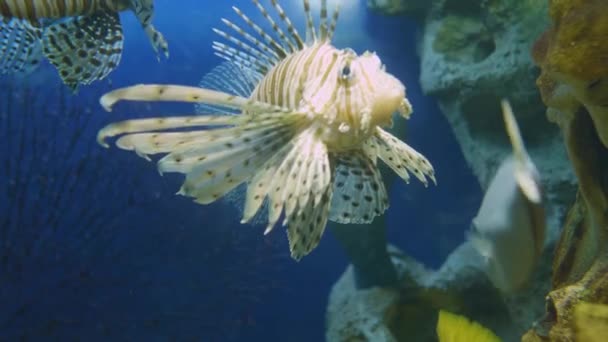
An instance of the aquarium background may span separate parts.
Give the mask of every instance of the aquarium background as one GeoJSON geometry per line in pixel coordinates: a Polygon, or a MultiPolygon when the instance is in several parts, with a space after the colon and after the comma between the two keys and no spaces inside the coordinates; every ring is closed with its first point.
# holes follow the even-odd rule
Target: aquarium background
{"type": "MultiPolygon", "coordinates": [[[[130,118],[194,113],[193,105],[136,103],[120,104],[112,113],[105,113],[98,104],[99,96],[110,89],[140,83],[167,83],[198,85],[203,75],[219,63],[210,46],[216,36],[210,29],[220,25],[220,17],[235,18],[230,5],[236,5],[253,18],[260,18],[250,0],[218,1],[182,0],[178,2],[157,0],[155,26],[164,34],[170,45],[171,59],[158,63],[145,35],[131,13],[122,13],[126,44],[120,66],[105,80],[82,88],[74,96],[62,85],[55,71],[46,65],[26,77],[0,77],[0,154],[0,341],[43,340],[252,341],[324,341],[325,306],[330,289],[349,263],[338,241],[327,230],[318,248],[298,263],[289,258],[287,236],[280,227],[267,236],[262,235],[263,227],[239,224],[240,212],[224,202],[203,207],[175,194],[181,183],[181,175],[159,176],[154,165],[126,151],[102,149],[95,141],[96,131],[109,122],[130,118]]],[[[461,241],[482,198],[478,184],[465,162],[449,127],[432,98],[423,95],[418,83],[419,65],[415,43],[416,23],[400,17],[387,17],[368,12],[364,0],[345,2],[335,38],[336,46],[378,52],[388,69],[404,83],[414,110],[403,139],[427,157],[435,167],[439,186],[426,189],[418,182],[395,182],[390,189],[391,205],[387,213],[388,241],[427,265],[436,268],[461,241]]],[[[300,0],[281,1],[299,29],[303,26],[300,0]]]]}

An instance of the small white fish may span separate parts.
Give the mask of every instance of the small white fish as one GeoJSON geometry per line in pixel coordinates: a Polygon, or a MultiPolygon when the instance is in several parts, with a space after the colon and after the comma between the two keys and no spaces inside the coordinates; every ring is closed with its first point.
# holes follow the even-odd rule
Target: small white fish
{"type": "Polygon", "coordinates": [[[542,252],[546,227],[539,173],[526,151],[521,135],[509,103],[503,99],[501,104],[506,127],[513,149],[513,155],[506,158],[502,163],[490,184],[484,197],[477,216],[473,219],[472,228],[468,236],[474,247],[485,258],[485,271],[494,285],[504,293],[511,293],[524,287],[531,275],[538,259],[542,252]]]}

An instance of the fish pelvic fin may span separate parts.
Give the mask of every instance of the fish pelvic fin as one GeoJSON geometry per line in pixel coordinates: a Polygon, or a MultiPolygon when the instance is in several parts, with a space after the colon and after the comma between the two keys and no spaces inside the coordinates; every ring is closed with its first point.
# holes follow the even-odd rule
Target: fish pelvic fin
{"type": "Polygon", "coordinates": [[[388,197],[380,172],[375,163],[362,151],[354,151],[346,153],[338,153],[332,154],[333,165],[335,163],[333,196],[329,220],[344,224],[352,223],[355,224],[362,224],[371,223],[375,217],[381,215],[387,209],[389,204],[388,197]]]}
{"type": "Polygon", "coordinates": [[[27,74],[37,68],[43,58],[42,49],[40,40],[42,33],[41,29],[32,25],[25,20],[13,19],[3,20],[0,17],[0,74],[20,73],[27,74]]]}
{"type": "Polygon", "coordinates": [[[436,330],[439,342],[499,342],[502,340],[488,329],[476,322],[472,321],[465,317],[444,310],[440,310],[436,330]]]}
{"type": "Polygon", "coordinates": [[[371,149],[375,150],[379,158],[391,168],[397,174],[408,183],[410,178],[408,171],[414,174],[417,179],[422,182],[424,186],[428,186],[428,178],[436,185],[435,173],[433,167],[430,163],[424,156],[408,145],[391,134],[378,127],[373,137],[373,141],[369,144],[371,149]]]}
{"type": "Polygon", "coordinates": [[[285,217],[283,223],[288,225],[287,231],[291,255],[295,260],[299,260],[313,250],[319,243],[327,222],[332,194],[332,175],[329,154],[325,145],[314,127],[308,127],[302,131],[263,165],[255,175],[248,186],[243,221],[247,222],[254,216],[261,206],[266,197],[268,201],[268,223],[265,233],[269,233],[274,227],[283,213],[285,217]]]}
{"type": "Polygon", "coordinates": [[[75,17],[55,22],[45,28],[42,37],[43,52],[48,59],[56,68],[63,82],[74,91],[80,84],[85,85],[104,78],[117,67],[122,57],[123,43],[123,33],[118,13],[112,12],[100,12],[92,15],[75,17]]]}
{"type": "Polygon", "coordinates": [[[521,190],[528,200],[539,205],[542,201],[542,192],[538,172],[527,152],[516,120],[511,107],[508,101],[503,99],[501,102],[502,111],[507,133],[509,137],[513,150],[513,154],[515,163],[515,178],[521,190]]]}
{"type": "Polygon", "coordinates": [[[129,0],[130,7],[135,14],[140,23],[144,29],[154,50],[157,55],[157,60],[160,60],[160,56],[161,52],[166,58],[169,58],[169,50],[167,41],[162,34],[153,26],[152,22],[154,15],[154,5],[153,0],[129,0]]]}

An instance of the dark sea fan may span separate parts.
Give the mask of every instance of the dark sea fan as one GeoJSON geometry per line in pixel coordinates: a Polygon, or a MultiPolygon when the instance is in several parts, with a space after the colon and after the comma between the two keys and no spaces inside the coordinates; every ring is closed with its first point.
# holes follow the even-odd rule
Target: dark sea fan
{"type": "Polygon", "coordinates": [[[165,337],[177,340],[237,337],[251,323],[255,307],[275,287],[270,280],[280,264],[281,256],[269,241],[261,241],[255,232],[237,227],[227,227],[220,214],[211,216],[187,201],[168,206],[158,199],[165,191],[165,184],[154,178],[154,184],[147,180],[148,173],[124,170],[125,161],[115,158],[109,161],[93,139],[100,117],[95,115],[97,100],[78,98],[78,102],[89,103],[90,107],[78,103],[60,88],[43,91],[0,82],[0,205],[0,341],[52,339],[67,340],[95,338],[105,340],[165,337]]]}

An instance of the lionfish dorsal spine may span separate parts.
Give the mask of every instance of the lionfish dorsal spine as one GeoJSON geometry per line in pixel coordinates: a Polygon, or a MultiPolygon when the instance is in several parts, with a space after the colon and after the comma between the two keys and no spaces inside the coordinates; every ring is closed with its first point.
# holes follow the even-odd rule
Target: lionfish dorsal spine
{"type": "Polygon", "coordinates": [[[317,40],[317,36],[311,12],[309,0],[303,0],[304,9],[306,20],[306,39],[307,43],[312,42],[316,42],[317,40]]]}
{"type": "MultiPolygon", "coordinates": [[[[282,57],[279,56],[272,47],[268,46],[268,45],[257,38],[248,33],[237,25],[228,20],[223,18],[222,22],[239,34],[251,43],[265,54],[269,60],[279,61],[282,57]]],[[[243,20],[253,29],[257,32],[260,28],[246,17],[242,16],[243,20]]],[[[240,12],[237,8],[237,14],[240,12]]],[[[261,38],[264,38],[263,33],[261,38]]]]}
{"type": "Polygon", "coordinates": [[[269,65],[267,61],[262,61],[258,59],[251,55],[222,43],[218,42],[213,42],[212,47],[215,51],[215,55],[221,58],[242,68],[246,68],[262,74],[266,73],[267,69],[269,65]]]}
{"type": "Polygon", "coordinates": [[[270,0],[273,6],[277,12],[280,18],[286,26],[289,33],[296,42],[299,51],[306,46],[300,35],[283,9],[277,1],[278,0],[270,0]]]}
{"type": "Polygon", "coordinates": [[[265,61],[271,65],[275,64],[277,60],[273,56],[266,54],[256,49],[250,45],[235,37],[217,28],[213,28],[214,32],[235,45],[239,48],[244,52],[252,57],[261,61],[265,61]]]}
{"type": "Polygon", "coordinates": [[[276,22],[269,14],[264,7],[260,4],[258,0],[252,0],[260,12],[269,23],[273,30],[278,36],[283,48],[286,52],[286,54],[292,53],[298,50],[298,49],[276,22]]]}
{"type": "Polygon", "coordinates": [[[325,40],[328,39],[328,33],[327,29],[328,29],[327,7],[327,0],[321,0],[320,19],[320,24],[319,28],[320,32],[321,40],[325,40]]]}
{"type": "Polygon", "coordinates": [[[283,46],[282,46],[268,34],[258,25],[254,22],[237,7],[233,6],[233,10],[258,34],[271,46],[269,47],[263,44],[262,43],[260,47],[265,51],[267,51],[275,56],[280,59],[284,58],[290,53],[285,50],[283,46]]]}
{"type": "Polygon", "coordinates": [[[340,10],[340,4],[338,3],[333,13],[331,21],[329,25],[327,36],[327,39],[330,40],[332,39],[336,28],[340,10]]]}

